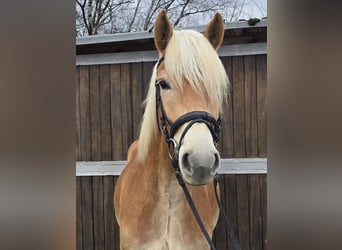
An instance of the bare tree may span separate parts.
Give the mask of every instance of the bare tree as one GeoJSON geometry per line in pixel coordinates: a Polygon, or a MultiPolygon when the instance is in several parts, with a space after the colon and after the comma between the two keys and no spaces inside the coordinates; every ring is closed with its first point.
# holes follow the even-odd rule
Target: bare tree
{"type": "Polygon", "coordinates": [[[226,12],[225,15],[226,17],[230,17],[227,21],[231,22],[237,20],[238,20],[242,13],[245,5],[245,0],[239,0],[235,1],[232,1],[231,5],[226,7],[224,10],[226,12]]]}
{"type": "Polygon", "coordinates": [[[155,17],[161,9],[165,9],[168,13],[171,20],[175,26],[187,24],[187,23],[193,15],[194,22],[198,24],[198,20],[203,20],[203,15],[209,16],[203,21],[208,21],[211,17],[214,12],[221,12],[226,5],[230,5],[230,3],[239,0],[190,0],[154,0],[150,1],[142,0],[140,7],[140,9],[138,5],[140,15],[135,20],[135,22],[132,22],[130,26],[130,30],[136,30],[145,31],[153,29],[153,21],[155,17]],[[203,14],[197,21],[196,19],[196,15],[203,14]]]}
{"type": "Polygon", "coordinates": [[[83,20],[80,12],[76,10],[76,35],[79,36],[84,36],[85,32],[84,27],[83,20]]]}
{"type": "Polygon", "coordinates": [[[140,5],[142,1],[140,0],[138,0],[137,5],[135,9],[134,14],[129,24],[128,31],[129,33],[132,29],[132,27],[134,23],[137,16],[137,14],[139,10],[140,5]]]}
{"type": "Polygon", "coordinates": [[[153,22],[156,15],[163,9],[167,11],[170,19],[175,26],[191,26],[204,24],[209,21],[212,16],[215,12],[220,12],[227,21],[233,21],[238,19],[242,12],[246,0],[76,0],[76,23],[77,35],[82,35],[86,34],[91,35],[102,33],[131,32],[132,31],[151,31],[153,28],[153,22]]]}
{"type": "Polygon", "coordinates": [[[84,26],[87,31],[88,35],[94,35],[99,33],[100,28],[104,27],[105,25],[110,23],[113,19],[113,13],[121,6],[128,3],[133,2],[128,0],[120,0],[116,1],[108,0],[76,0],[77,7],[79,8],[84,26]]]}

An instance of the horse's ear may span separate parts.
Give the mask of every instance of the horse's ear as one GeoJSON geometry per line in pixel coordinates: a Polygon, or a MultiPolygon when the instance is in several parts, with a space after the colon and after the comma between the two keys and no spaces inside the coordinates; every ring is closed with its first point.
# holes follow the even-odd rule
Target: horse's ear
{"type": "Polygon", "coordinates": [[[222,16],[218,13],[215,14],[215,15],[207,26],[205,30],[204,35],[210,42],[215,49],[217,50],[220,46],[223,40],[224,34],[224,22],[222,16]]]}
{"type": "Polygon", "coordinates": [[[154,29],[155,29],[154,34],[154,38],[155,44],[158,50],[161,55],[164,54],[166,48],[172,36],[173,32],[173,27],[169,19],[165,10],[162,10],[158,15],[155,22],[154,29]]]}

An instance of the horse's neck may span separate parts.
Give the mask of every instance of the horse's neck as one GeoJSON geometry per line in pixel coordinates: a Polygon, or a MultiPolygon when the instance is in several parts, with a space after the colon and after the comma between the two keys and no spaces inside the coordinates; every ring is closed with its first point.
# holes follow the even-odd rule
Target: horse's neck
{"type": "Polygon", "coordinates": [[[148,156],[146,161],[145,168],[146,173],[148,177],[152,182],[154,186],[153,188],[159,190],[163,192],[168,190],[168,189],[173,187],[176,180],[173,168],[170,159],[168,155],[168,149],[166,144],[164,138],[160,136],[156,136],[152,141],[148,156]]]}

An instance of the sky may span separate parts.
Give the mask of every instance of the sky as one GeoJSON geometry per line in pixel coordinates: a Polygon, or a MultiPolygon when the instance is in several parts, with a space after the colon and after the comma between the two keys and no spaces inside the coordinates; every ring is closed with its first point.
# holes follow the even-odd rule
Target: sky
{"type": "Polygon", "coordinates": [[[241,18],[248,19],[252,17],[262,18],[263,17],[267,16],[267,0],[245,0],[245,10],[246,14],[242,15],[241,18]]]}

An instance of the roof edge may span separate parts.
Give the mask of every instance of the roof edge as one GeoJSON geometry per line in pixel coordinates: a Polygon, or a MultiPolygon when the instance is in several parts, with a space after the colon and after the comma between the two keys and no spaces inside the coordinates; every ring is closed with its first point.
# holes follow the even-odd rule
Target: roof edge
{"type": "MultiPolygon", "coordinates": [[[[153,32],[143,31],[145,32],[140,32],[120,33],[110,34],[96,35],[90,36],[76,37],[76,45],[86,45],[103,43],[107,43],[124,41],[128,41],[146,39],[152,39],[154,35],[153,36],[153,32]]],[[[249,25],[247,20],[245,21],[240,21],[228,23],[225,24],[225,30],[244,29],[254,28],[259,27],[267,27],[267,19],[262,19],[254,25],[249,25]]],[[[196,30],[200,32],[204,32],[206,25],[197,26],[180,28],[175,29],[191,29],[196,30]]]]}

